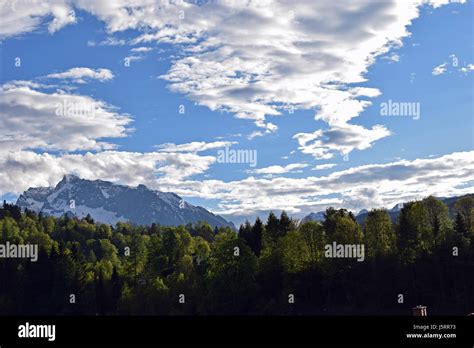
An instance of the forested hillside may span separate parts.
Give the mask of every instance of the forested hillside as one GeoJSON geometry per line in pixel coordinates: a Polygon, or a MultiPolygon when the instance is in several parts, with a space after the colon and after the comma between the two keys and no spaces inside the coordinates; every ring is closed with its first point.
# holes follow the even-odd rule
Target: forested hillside
{"type": "Polygon", "coordinates": [[[119,222],[115,227],[96,223],[89,217],[82,219],[68,217],[56,218],[36,214],[5,203],[0,212],[1,243],[36,244],[40,247],[37,263],[26,259],[0,258],[0,315],[36,314],[112,315],[249,314],[394,314],[411,315],[411,307],[421,304],[428,306],[428,314],[466,314],[474,311],[474,197],[466,196],[456,202],[454,220],[449,216],[447,205],[433,197],[405,204],[395,224],[391,220],[386,210],[376,209],[370,211],[363,225],[359,225],[348,210],[328,208],[323,221],[299,224],[283,212],[279,217],[271,213],[266,220],[242,225],[238,234],[229,228],[214,229],[206,223],[176,227],[150,226],[135,226],[119,222]],[[334,242],[345,244],[361,244],[365,246],[365,258],[363,263],[351,258],[327,258],[324,246],[334,242]]]}

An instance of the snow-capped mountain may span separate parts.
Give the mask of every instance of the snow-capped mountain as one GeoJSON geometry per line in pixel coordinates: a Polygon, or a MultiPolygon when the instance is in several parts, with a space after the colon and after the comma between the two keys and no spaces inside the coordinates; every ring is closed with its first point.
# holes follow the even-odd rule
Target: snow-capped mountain
{"type": "Polygon", "coordinates": [[[310,221],[314,221],[319,222],[324,220],[325,218],[325,211],[320,211],[322,212],[316,212],[318,213],[313,212],[304,217],[301,221],[301,223],[304,223],[310,221]]]}
{"type": "Polygon", "coordinates": [[[228,226],[234,228],[233,224],[201,207],[192,205],[186,202],[174,193],[156,191],[149,189],[143,185],[132,187],[114,184],[110,182],[99,180],[94,181],[82,179],[73,175],[67,175],[54,187],[47,187],[31,188],[26,191],[18,198],[17,203],[20,207],[50,215],[59,216],[66,214],[72,214],[78,217],[84,217],[90,214],[96,221],[113,225],[120,221],[127,221],[141,225],[149,225],[153,223],[158,223],[164,226],[174,226],[201,221],[206,221],[213,227],[228,226]]]}
{"type": "Polygon", "coordinates": [[[397,204],[390,209],[389,211],[394,212],[399,212],[403,207],[403,203],[399,203],[397,204]]]}
{"type": "MultiPolygon", "coordinates": [[[[315,213],[313,212],[309,214],[302,219],[302,223],[309,221],[315,221],[319,222],[324,221],[325,217],[325,211],[315,213]]],[[[403,203],[399,203],[392,208],[387,210],[388,213],[392,219],[392,221],[396,221],[397,218],[402,207],[403,207],[403,203]]],[[[355,216],[357,222],[361,224],[364,222],[368,215],[369,211],[366,209],[361,209],[355,216]]]]}

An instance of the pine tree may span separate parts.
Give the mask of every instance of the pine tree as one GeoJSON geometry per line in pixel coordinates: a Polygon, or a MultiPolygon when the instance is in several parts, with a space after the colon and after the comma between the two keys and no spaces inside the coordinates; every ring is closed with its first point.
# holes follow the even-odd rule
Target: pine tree
{"type": "Polygon", "coordinates": [[[267,221],[265,228],[265,232],[264,239],[265,244],[270,246],[274,244],[278,238],[279,234],[280,224],[279,220],[273,212],[270,212],[267,221]]]}
{"type": "Polygon", "coordinates": [[[289,217],[287,213],[283,210],[280,216],[279,223],[278,236],[279,238],[285,236],[289,231],[293,230],[294,225],[292,221],[289,217]]]}
{"type": "Polygon", "coordinates": [[[116,267],[114,267],[111,279],[111,283],[112,291],[111,289],[112,294],[111,299],[111,306],[112,311],[116,312],[118,307],[118,305],[120,298],[121,292],[121,288],[122,288],[119,275],[116,267]]]}
{"type": "Polygon", "coordinates": [[[467,239],[468,241],[469,234],[467,226],[465,220],[463,216],[460,212],[457,212],[456,214],[454,226],[455,236],[455,240],[461,241],[461,243],[465,244],[467,239]]]}
{"type": "Polygon", "coordinates": [[[252,242],[250,246],[252,250],[258,258],[260,256],[262,248],[262,242],[264,231],[264,227],[262,222],[259,217],[257,217],[255,223],[252,227],[252,232],[251,230],[252,238],[252,242]]]}

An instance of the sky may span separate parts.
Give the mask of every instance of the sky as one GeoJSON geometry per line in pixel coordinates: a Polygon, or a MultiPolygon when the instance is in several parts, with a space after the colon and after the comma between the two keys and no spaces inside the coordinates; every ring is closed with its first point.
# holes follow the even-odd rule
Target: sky
{"type": "Polygon", "coordinates": [[[431,195],[446,197],[474,192],[474,39],[474,1],[426,0],[276,1],[215,0],[211,1],[119,0],[103,2],[88,0],[1,0],[0,5],[0,199],[14,200],[29,187],[53,186],[66,174],[75,174],[86,179],[101,179],[132,186],[143,184],[155,190],[175,192],[191,204],[200,205],[236,223],[282,209],[297,218],[334,206],[357,211],[364,208],[386,207],[431,195]]]}

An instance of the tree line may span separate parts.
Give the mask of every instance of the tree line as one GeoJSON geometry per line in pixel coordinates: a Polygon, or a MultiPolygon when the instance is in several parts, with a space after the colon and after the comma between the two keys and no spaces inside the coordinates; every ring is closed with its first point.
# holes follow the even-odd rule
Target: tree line
{"type": "Polygon", "coordinates": [[[352,213],[345,209],[327,208],[323,221],[300,223],[283,212],[278,216],[271,212],[265,221],[259,219],[241,225],[238,233],[228,227],[216,229],[204,222],[175,227],[158,225],[138,226],[121,222],[113,226],[97,223],[89,216],[82,219],[65,215],[57,218],[21,209],[5,202],[0,210],[0,243],[37,244],[39,249],[38,262],[22,259],[0,258],[0,315],[131,315],[240,314],[259,315],[392,314],[411,315],[410,308],[419,304],[428,306],[429,314],[466,314],[474,311],[474,195],[467,195],[458,199],[452,211],[441,201],[433,197],[405,203],[396,221],[383,209],[372,209],[362,223],[358,223],[352,213]],[[365,260],[361,262],[351,259],[325,257],[325,245],[335,242],[345,244],[364,244],[365,260]]]}

